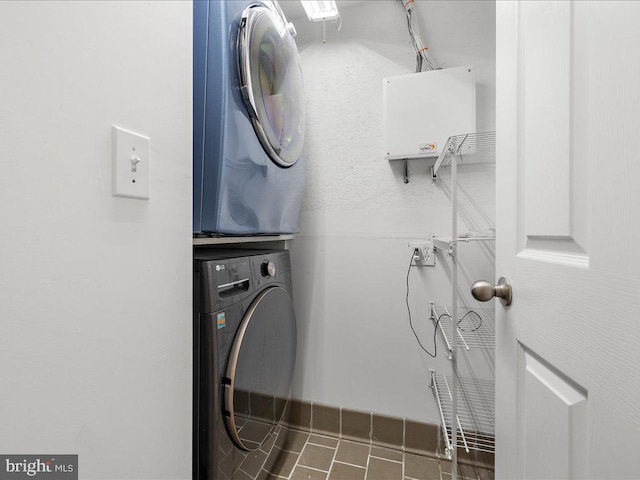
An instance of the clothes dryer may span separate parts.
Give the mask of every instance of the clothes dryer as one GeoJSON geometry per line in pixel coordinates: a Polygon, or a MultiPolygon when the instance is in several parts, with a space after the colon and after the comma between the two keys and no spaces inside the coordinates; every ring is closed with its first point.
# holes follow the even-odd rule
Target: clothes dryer
{"type": "Polygon", "coordinates": [[[302,78],[293,24],[287,22],[277,2],[237,0],[194,0],[194,6],[193,179],[193,233],[232,235],[297,233],[305,178],[303,147],[306,121],[302,78]]]}
{"type": "Polygon", "coordinates": [[[285,251],[219,251],[199,250],[194,257],[194,373],[193,478],[199,480],[247,479],[260,471],[248,472],[240,468],[247,455],[265,445],[282,419],[290,392],[296,357],[296,319],[293,307],[289,253],[285,251]]]}

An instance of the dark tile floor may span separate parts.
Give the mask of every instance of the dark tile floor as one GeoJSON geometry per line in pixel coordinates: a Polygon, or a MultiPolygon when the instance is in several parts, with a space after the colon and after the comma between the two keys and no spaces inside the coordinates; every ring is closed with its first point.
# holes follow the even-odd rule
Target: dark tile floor
{"type": "MultiPolygon", "coordinates": [[[[446,461],[359,442],[290,429],[280,428],[278,435],[268,442],[259,450],[248,455],[237,473],[237,478],[245,478],[243,474],[248,473],[247,478],[252,478],[251,474],[259,471],[258,480],[426,480],[451,480],[451,463],[446,461]]],[[[476,480],[493,480],[493,470],[460,465],[458,478],[476,480]]]]}

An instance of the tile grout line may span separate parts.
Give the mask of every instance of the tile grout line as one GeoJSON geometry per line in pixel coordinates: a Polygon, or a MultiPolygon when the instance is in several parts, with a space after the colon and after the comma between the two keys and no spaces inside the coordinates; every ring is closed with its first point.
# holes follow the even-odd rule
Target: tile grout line
{"type": "Polygon", "coordinates": [[[370,421],[369,444],[369,455],[367,456],[367,460],[365,470],[365,480],[367,480],[369,476],[368,474],[369,472],[369,467],[373,445],[374,435],[374,427],[373,422],[374,418],[374,414],[372,411],[370,414],[370,421]]]}
{"type": "Polygon", "coordinates": [[[296,469],[299,464],[300,459],[304,450],[306,446],[306,442],[301,451],[298,455],[294,464],[288,477],[287,476],[287,480],[291,480],[291,478],[293,475],[296,469]]]}
{"type": "Polygon", "coordinates": [[[328,479],[333,463],[333,459],[335,458],[337,451],[337,445],[334,449],[334,454],[328,472],[311,466],[303,465],[299,463],[303,453],[307,446],[308,445],[331,449],[332,447],[311,443],[309,441],[313,433],[309,432],[309,436],[296,460],[296,461],[287,480],[291,480],[291,478],[297,466],[298,467],[305,468],[313,470],[319,472],[327,474],[327,479],[328,479]]]}
{"type": "Polygon", "coordinates": [[[298,465],[300,464],[296,465],[299,466],[301,468],[303,468],[311,470],[322,473],[324,473],[328,474],[329,472],[319,469],[318,468],[305,465],[298,465]]]}
{"type": "MultiPolygon", "coordinates": [[[[309,444],[309,442],[310,434],[306,434],[308,438],[305,441],[301,451],[299,452],[294,451],[296,450],[287,450],[286,448],[282,447],[277,447],[281,450],[290,453],[301,455],[302,451],[307,444],[309,444]]],[[[274,446],[277,446],[275,443],[274,444],[274,446]]],[[[291,432],[291,430],[288,431],[291,432]]],[[[311,444],[314,445],[316,444],[311,444]]]]}
{"type": "Polygon", "coordinates": [[[308,444],[321,447],[328,448],[336,448],[334,447],[322,444],[316,443],[310,441],[306,443],[308,444]]]}
{"type": "Polygon", "coordinates": [[[297,467],[300,466],[299,463],[303,453],[309,443],[308,442],[311,436],[311,433],[309,432],[307,439],[301,450],[299,454],[297,454],[296,462],[295,462],[289,475],[286,480],[290,480],[293,475],[297,467]]]}
{"type": "MultiPolygon", "coordinates": [[[[284,429],[284,427],[279,425],[276,429],[280,428],[276,434],[274,431],[275,437],[270,449],[269,448],[269,452],[263,452],[265,451],[261,449],[259,450],[266,454],[266,456],[262,463],[262,464],[258,472],[258,474],[262,471],[264,470],[266,472],[270,475],[272,475],[270,472],[269,472],[264,468],[273,451],[276,447],[276,445],[278,438],[280,434],[284,429]]],[[[273,476],[278,476],[275,474],[273,474],[273,476]]]]}
{"type": "MultiPolygon", "coordinates": [[[[372,455],[370,455],[372,447],[370,443],[369,448],[369,453],[367,456],[367,460],[365,470],[365,480],[369,479],[368,478],[369,467],[371,456],[372,455]]],[[[371,437],[373,435],[372,431],[371,433],[371,437]]]]}
{"type": "Polygon", "coordinates": [[[376,459],[386,461],[395,463],[399,463],[403,464],[404,462],[404,460],[400,460],[400,461],[378,456],[369,454],[369,456],[376,459]]]}
{"type": "Polygon", "coordinates": [[[355,467],[359,469],[365,469],[366,467],[362,465],[360,465],[354,464],[339,460],[335,460],[334,463],[337,463],[350,466],[355,467]]]}
{"type": "Polygon", "coordinates": [[[340,439],[338,439],[338,442],[335,448],[333,457],[329,467],[329,470],[327,474],[327,480],[329,480],[330,476],[331,476],[331,472],[333,469],[333,468],[337,454],[338,449],[340,445],[340,439]]]}
{"type": "Polygon", "coordinates": [[[405,418],[402,423],[403,427],[402,444],[401,448],[402,454],[402,477],[404,480],[405,474],[406,451],[405,443],[406,445],[406,418],[405,418]]]}
{"type": "MultiPolygon", "coordinates": [[[[396,460],[373,454],[373,446],[383,449],[387,447],[373,445],[371,438],[367,444],[356,440],[351,440],[340,437],[336,438],[329,435],[324,435],[315,433],[300,431],[301,436],[306,438],[299,453],[285,448],[281,448],[276,445],[277,441],[277,437],[274,441],[271,450],[268,454],[264,450],[260,449],[262,453],[267,455],[261,466],[260,471],[265,470],[264,467],[270,455],[277,448],[281,451],[291,455],[296,455],[296,459],[288,476],[282,476],[281,473],[269,473],[273,478],[281,480],[292,480],[295,472],[297,468],[305,468],[319,473],[326,474],[325,480],[329,480],[331,472],[337,464],[346,465],[350,467],[364,470],[364,480],[367,480],[369,471],[372,467],[371,460],[372,458],[380,461],[395,464],[401,463],[401,478],[405,480],[416,480],[415,478],[406,476],[407,470],[406,471],[407,452],[403,451],[399,452],[403,461],[396,460]],[[315,467],[304,465],[300,463],[303,452],[306,450],[308,445],[322,449],[329,448],[334,450],[328,471],[323,470],[315,467]],[[337,460],[337,452],[340,447],[351,443],[360,445],[367,448],[367,457],[365,466],[352,463],[347,461],[337,460]],[[314,434],[320,439],[334,440],[336,443],[335,447],[317,443],[312,443],[311,438],[314,434]]],[[[439,480],[450,480],[452,476],[443,471],[441,459],[437,458],[439,474],[439,480]]],[[[282,427],[278,433],[284,435],[285,431],[291,433],[292,429],[282,427]]],[[[403,429],[403,444],[406,440],[406,425],[403,429]]],[[[460,480],[473,480],[462,476],[460,480]]],[[[247,473],[243,469],[237,468],[245,474],[247,473]]],[[[372,430],[369,436],[373,436],[372,430]]],[[[392,447],[390,450],[396,451],[392,447]]]]}

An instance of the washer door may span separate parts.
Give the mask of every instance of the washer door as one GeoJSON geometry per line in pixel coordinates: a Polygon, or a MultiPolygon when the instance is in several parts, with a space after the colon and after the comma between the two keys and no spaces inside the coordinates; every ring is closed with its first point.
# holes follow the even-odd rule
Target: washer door
{"type": "Polygon", "coordinates": [[[236,445],[243,450],[254,450],[260,447],[269,437],[282,417],[290,391],[295,363],[296,351],[296,321],[291,298],[282,287],[270,287],[261,292],[252,303],[242,321],[232,347],[227,368],[226,376],[223,380],[225,387],[223,415],[229,434],[236,445]]]}
{"type": "Polygon", "coordinates": [[[272,10],[263,6],[255,5],[246,9],[243,13],[239,31],[238,49],[240,78],[242,95],[257,135],[263,147],[274,162],[283,167],[291,166],[297,161],[302,151],[306,126],[306,118],[304,104],[302,72],[299,63],[298,51],[294,40],[280,16],[272,10]]]}

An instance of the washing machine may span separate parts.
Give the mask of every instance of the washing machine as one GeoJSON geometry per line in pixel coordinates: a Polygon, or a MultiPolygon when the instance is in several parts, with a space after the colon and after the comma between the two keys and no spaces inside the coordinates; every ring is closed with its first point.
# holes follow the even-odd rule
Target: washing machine
{"type": "Polygon", "coordinates": [[[305,179],[303,148],[306,123],[302,73],[295,41],[295,28],[286,19],[277,3],[270,1],[194,0],[193,85],[193,226],[195,234],[234,235],[297,233],[305,179]]]}
{"type": "Polygon", "coordinates": [[[260,473],[243,470],[243,462],[251,452],[264,448],[282,419],[290,393],[296,357],[296,319],[293,307],[290,260],[288,251],[199,250],[194,253],[194,365],[193,479],[198,480],[249,479],[260,473]]]}

